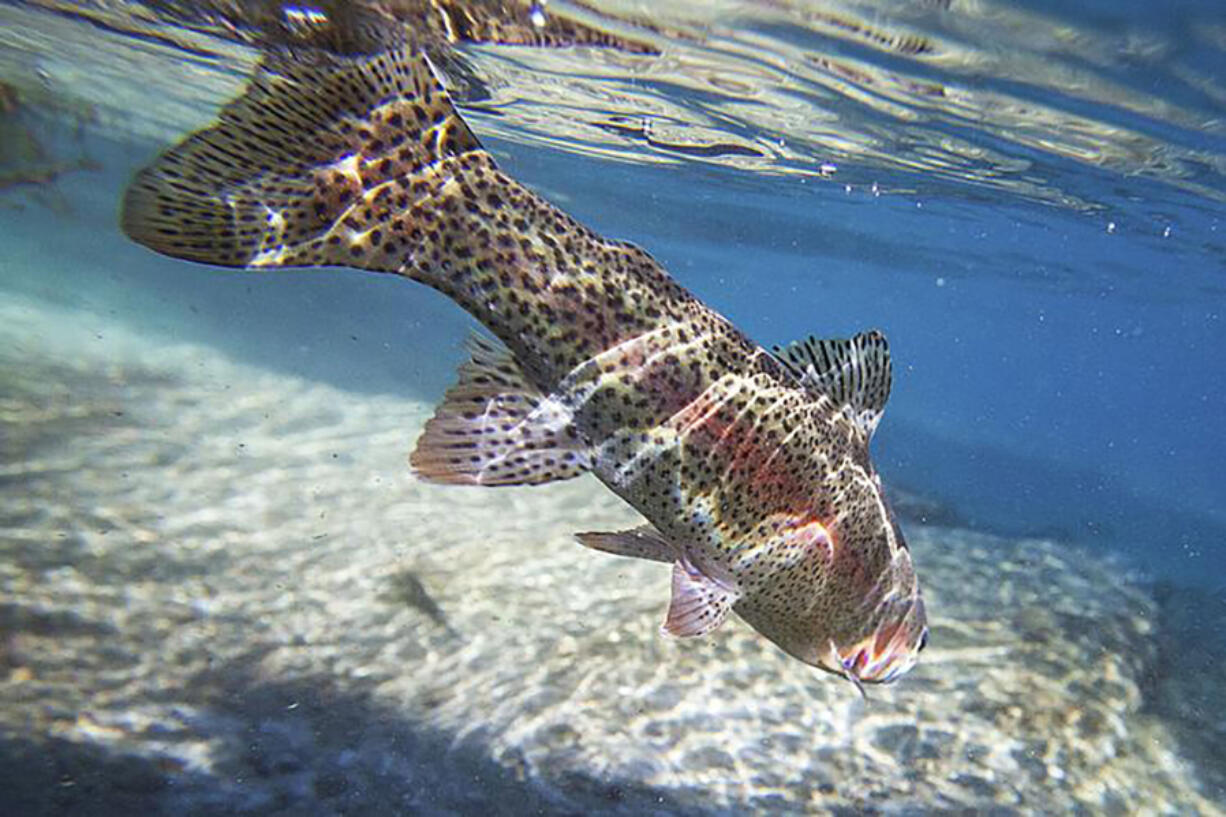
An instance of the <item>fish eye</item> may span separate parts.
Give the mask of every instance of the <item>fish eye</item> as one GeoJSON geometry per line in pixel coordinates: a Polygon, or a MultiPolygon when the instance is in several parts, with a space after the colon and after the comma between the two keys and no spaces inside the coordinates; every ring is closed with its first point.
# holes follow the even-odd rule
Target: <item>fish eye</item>
{"type": "Polygon", "coordinates": [[[927,645],[929,632],[926,627],[922,632],[917,648],[917,652],[922,652],[927,645]]]}

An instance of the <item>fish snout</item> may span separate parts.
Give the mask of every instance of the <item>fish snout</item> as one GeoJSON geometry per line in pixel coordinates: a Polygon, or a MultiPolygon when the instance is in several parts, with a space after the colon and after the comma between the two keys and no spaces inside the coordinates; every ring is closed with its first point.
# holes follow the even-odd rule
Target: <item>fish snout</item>
{"type": "Polygon", "coordinates": [[[929,637],[923,600],[917,598],[910,602],[903,617],[885,620],[863,639],[844,648],[831,644],[834,659],[839,663],[835,671],[858,683],[877,684],[888,684],[906,674],[915,664],[929,637]]]}

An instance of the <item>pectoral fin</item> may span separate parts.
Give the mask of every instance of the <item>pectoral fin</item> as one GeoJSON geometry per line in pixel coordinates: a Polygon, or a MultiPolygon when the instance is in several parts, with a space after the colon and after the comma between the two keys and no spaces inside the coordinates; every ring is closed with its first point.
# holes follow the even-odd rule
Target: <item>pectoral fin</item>
{"type": "Polygon", "coordinates": [[[669,542],[649,523],[636,528],[617,532],[585,532],[576,534],[576,539],[585,546],[597,550],[618,555],[668,563],[677,559],[678,550],[669,542]]]}
{"type": "Polygon", "coordinates": [[[666,620],[662,628],[667,633],[681,637],[688,637],[705,635],[719,627],[727,617],[729,611],[739,598],[739,592],[727,583],[710,577],[701,572],[686,559],[675,561],[672,576],[672,597],[666,620]]]}

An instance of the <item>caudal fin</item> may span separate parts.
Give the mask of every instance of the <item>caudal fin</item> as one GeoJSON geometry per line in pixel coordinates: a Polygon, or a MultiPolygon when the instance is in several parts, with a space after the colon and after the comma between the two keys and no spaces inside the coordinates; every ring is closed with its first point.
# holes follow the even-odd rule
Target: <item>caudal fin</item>
{"type": "Polygon", "coordinates": [[[404,259],[396,243],[406,240],[381,227],[391,218],[439,190],[452,175],[440,168],[450,162],[494,166],[455,109],[424,56],[400,48],[374,56],[343,57],[317,52],[270,56],[263,62],[243,96],[224,108],[215,125],[192,135],[138,174],[126,193],[121,217],[122,229],[134,240],[158,252],[178,258],[231,267],[317,266],[343,264],[394,271],[404,259]]]}
{"type": "MultiPolygon", "coordinates": [[[[630,338],[649,335],[663,326],[717,321],[642,250],[598,235],[500,171],[462,120],[423,55],[401,48],[371,56],[345,57],[299,50],[267,58],[242,96],[224,109],[215,124],[189,137],[136,176],[125,197],[121,226],[130,237],[158,252],[183,259],[230,267],[346,266],[402,274],[449,296],[505,343],[530,383],[547,393],[580,364],[630,338]]],[[[443,463],[422,460],[422,468],[442,468],[443,463]]]]}

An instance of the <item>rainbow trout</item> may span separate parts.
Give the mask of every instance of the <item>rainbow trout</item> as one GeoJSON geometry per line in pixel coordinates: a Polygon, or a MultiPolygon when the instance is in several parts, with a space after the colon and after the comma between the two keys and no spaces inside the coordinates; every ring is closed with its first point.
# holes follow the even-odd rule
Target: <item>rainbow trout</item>
{"type": "Polygon", "coordinates": [[[444,293],[482,323],[500,342],[480,339],[418,441],[410,463],[422,480],[440,483],[491,486],[541,484],[591,473],[646,517],[646,524],[630,531],[577,534],[581,544],[602,551],[672,564],[672,595],[663,629],[677,636],[701,636],[719,627],[731,610],[795,658],[856,682],[888,682],[912,667],[927,638],[926,615],[909,552],[869,458],[869,442],[887,400],[891,381],[887,342],[875,331],[846,340],[809,340],[768,352],[679,285],[645,251],[602,237],[502,173],[461,118],[425,57],[404,47],[373,56],[340,57],[313,52],[268,56],[242,96],[223,109],[216,124],[190,136],[138,174],[125,195],[121,226],[132,239],[167,256],[215,265],[249,268],[344,266],[405,276],[444,293]]]}

